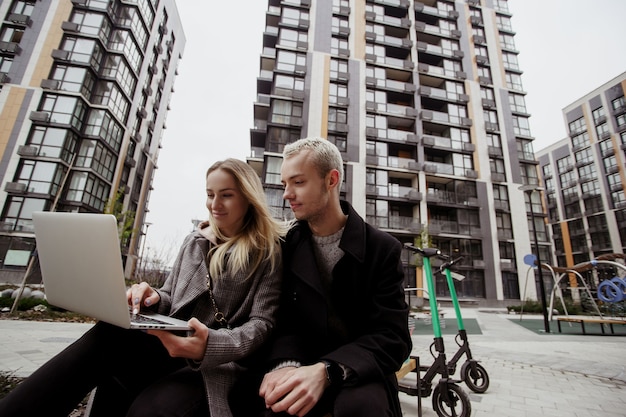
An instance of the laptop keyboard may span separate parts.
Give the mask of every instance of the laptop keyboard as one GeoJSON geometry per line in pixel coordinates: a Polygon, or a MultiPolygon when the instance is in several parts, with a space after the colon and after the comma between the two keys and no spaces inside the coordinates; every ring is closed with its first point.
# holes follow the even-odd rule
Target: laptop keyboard
{"type": "Polygon", "coordinates": [[[133,314],[135,315],[131,315],[131,321],[135,323],[144,324],[156,324],[165,325],[169,324],[169,323],[159,320],[145,316],[137,314],[133,314]]]}

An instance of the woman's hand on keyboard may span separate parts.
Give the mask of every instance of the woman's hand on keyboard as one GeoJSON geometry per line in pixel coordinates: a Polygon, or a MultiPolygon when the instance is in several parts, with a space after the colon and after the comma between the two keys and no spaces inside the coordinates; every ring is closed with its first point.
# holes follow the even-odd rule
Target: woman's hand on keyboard
{"type": "Polygon", "coordinates": [[[156,291],[145,282],[141,282],[140,284],[133,284],[127,291],[127,298],[129,306],[131,306],[133,314],[137,314],[140,310],[142,305],[148,307],[157,304],[160,300],[160,294],[156,291]]]}

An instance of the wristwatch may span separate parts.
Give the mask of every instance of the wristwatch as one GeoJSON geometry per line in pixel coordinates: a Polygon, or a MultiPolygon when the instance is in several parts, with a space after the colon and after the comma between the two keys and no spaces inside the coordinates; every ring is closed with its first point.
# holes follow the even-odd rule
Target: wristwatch
{"type": "Polygon", "coordinates": [[[336,362],[325,360],[320,361],[325,364],[326,374],[327,379],[331,385],[335,385],[339,384],[343,382],[343,369],[336,362]]]}

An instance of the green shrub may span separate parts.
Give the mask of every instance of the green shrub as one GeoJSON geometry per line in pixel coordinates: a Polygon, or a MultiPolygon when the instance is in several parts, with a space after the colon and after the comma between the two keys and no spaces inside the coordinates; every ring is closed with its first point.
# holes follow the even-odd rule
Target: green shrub
{"type": "Polygon", "coordinates": [[[13,372],[4,371],[0,370],[0,399],[4,398],[12,389],[20,383],[22,379],[15,376],[13,372]]]}

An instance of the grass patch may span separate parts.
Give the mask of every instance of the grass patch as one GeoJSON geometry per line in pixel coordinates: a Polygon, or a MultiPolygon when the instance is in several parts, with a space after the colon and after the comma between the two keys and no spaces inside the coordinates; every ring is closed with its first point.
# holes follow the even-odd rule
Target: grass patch
{"type": "MultiPolygon", "coordinates": [[[[442,335],[455,335],[458,331],[457,321],[456,318],[447,318],[440,320],[441,326],[441,331],[442,335]]],[[[432,323],[428,323],[423,319],[415,320],[415,327],[413,331],[413,335],[433,335],[433,330],[432,323]]],[[[469,319],[463,319],[463,324],[467,334],[483,334],[475,318],[471,318],[469,319]]]]}

